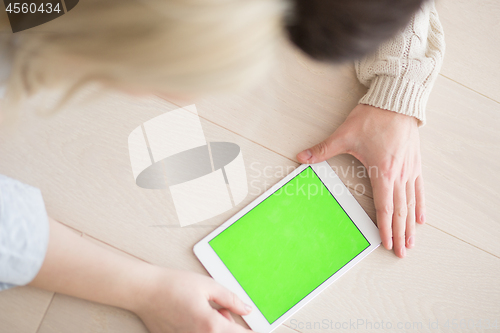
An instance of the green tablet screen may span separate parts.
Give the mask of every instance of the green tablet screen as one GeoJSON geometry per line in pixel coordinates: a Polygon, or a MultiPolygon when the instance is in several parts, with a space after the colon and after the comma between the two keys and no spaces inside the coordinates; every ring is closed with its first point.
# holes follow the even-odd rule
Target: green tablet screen
{"type": "Polygon", "coordinates": [[[366,239],[316,174],[310,166],[300,173],[209,242],[210,245],[270,324],[276,320],[370,245],[366,239]]]}

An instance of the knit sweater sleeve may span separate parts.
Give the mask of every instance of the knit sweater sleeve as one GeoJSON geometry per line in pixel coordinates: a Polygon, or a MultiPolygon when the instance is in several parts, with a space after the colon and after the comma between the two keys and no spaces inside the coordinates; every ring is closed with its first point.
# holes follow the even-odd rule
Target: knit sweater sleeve
{"type": "Polygon", "coordinates": [[[360,82],[369,88],[367,93],[359,100],[359,104],[366,104],[415,117],[419,120],[420,127],[426,123],[425,110],[429,95],[442,64],[445,50],[444,33],[433,0],[429,0],[413,15],[409,24],[396,36],[383,44],[372,54],[355,62],[356,73],[360,82]]]}

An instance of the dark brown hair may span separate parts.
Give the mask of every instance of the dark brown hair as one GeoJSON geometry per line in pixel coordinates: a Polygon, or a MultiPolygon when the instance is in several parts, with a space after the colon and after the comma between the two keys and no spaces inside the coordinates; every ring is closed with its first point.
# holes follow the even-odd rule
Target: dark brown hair
{"type": "Polygon", "coordinates": [[[375,50],[379,44],[390,38],[407,25],[412,16],[426,0],[294,0],[295,8],[287,26],[288,33],[294,44],[315,59],[339,62],[341,61],[357,59],[375,50]]]}

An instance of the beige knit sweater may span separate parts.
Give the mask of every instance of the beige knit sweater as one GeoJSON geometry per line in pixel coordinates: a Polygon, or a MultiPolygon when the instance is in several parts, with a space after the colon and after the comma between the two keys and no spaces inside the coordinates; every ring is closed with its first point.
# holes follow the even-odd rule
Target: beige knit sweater
{"type": "Polygon", "coordinates": [[[360,99],[359,103],[369,105],[415,117],[420,120],[419,125],[424,125],[426,121],[425,112],[429,95],[442,64],[445,51],[444,33],[433,1],[427,1],[418,12],[414,15],[406,28],[392,39],[382,44],[375,53],[355,62],[356,73],[360,82],[369,88],[367,94],[360,99]]]}

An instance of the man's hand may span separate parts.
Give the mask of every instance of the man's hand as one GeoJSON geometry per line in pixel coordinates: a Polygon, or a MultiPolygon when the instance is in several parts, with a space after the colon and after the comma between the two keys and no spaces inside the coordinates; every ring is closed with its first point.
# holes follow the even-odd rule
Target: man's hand
{"type": "Polygon", "coordinates": [[[384,247],[388,249],[394,247],[394,251],[397,256],[403,258],[406,253],[406,248],[412,248],[415,243],[415,221],[422,224],[425,222],[425,211],[423,182],[421,170],[421,160],[418,127],[418,120],[413,117],[367,105],[361,104],[354,108],[343,124],[326,140],[313,147],[298,154],[297,159],[302,163],[318,163],[339,154],[346,153],[353,155],[368,169],[372,186],[378,227],[384,247]]]}

